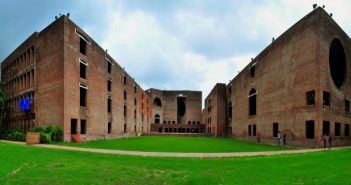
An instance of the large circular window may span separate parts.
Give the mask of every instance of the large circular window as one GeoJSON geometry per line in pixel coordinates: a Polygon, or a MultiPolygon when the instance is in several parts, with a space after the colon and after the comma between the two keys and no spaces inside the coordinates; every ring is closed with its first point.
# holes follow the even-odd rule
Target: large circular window
{"type": "Polygon", "coordinates": [[[334,40],[331,42],[329,54],[329,65],[331,76],[335,85],[339,88],[342,86],[345,80],[346,74],[346,60],[344,48],[341,43],[340,40],[336,39],[332,39],[334,40]]]}

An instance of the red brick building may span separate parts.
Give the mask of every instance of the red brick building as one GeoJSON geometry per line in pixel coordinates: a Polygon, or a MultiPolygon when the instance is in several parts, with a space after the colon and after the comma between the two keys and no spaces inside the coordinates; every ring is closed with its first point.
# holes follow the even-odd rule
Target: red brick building
{"type": "Polygon", "coordinates": [[[205,126],[202,122],[202,114],[201,110],[202,92],[200,91],[170,91],[154,89],[150,89],[146,91],[152,99],[152,113],[151,128],[150,132],[157,133],[164,133],[168,134],[177,133],[205,133],[205,126]]]}
{"type": "Polygon", "coordinates": [[[217,84],[206,99],[204,113],[204,120],[213,118],[206,126],[213,129],[209,131],[216,135],[231,135],[236,138],[251,140],[258,140],[274,144],[280,132],[282,141],[289,145],[314,146],[323,146],[323,135],[331,135],[333,139],[333,145],[346,145],[351,143],[350,130],[351,117],[350,112],[351,88],[351,80],[348,76],[351,72],[351,41],[349,37],[323,8],[319,7],[304,17],[276,39],[250,62],[226,87],[225,94],[222,85],[217,84]],[[210,108],[215,109],[227,109],[227,111],[219,111],[207,113],[210,108]],[[227,112],[225,124],[226,129],[222,128],[224,124],[223,116],[223,112],[227,112]],[[224,93],[227,101],[223,101],[224,93]]]}
{"type": "Polygon", "coordinates": [[[66,16],[62,16],[40,32],[35,32],[3,61],[1,67],[1,76],[4,83],[4,89],[6,100],[6,117],[2,129],[12,129],[17,128],[25,130],[35,126],[57,125],[63,128],[65,141],[71,141],[73,135],[80,135],[82,140],[88,140],[100,138],[107,138],[146,132],[150,129],[149,125],[151,118],[151,98],[117,62],[102,48],[81,29],[66,16]],[[19,101],[30,97],[30,110],[20,110],[19,101]]]}

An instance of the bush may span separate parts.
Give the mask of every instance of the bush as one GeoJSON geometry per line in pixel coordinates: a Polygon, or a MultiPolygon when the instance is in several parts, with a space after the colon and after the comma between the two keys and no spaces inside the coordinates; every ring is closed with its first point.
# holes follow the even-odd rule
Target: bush
{"type": "Polygon", "coordinates": [[[40,135],[40,142],[43,143],[51,143],[51,134],[41,132],[40,135]]]}
{"type": "Polygon", "coordinates": [[[40,133],[40,137],[41,143],[51,143],[51,141],[62,141],[62,135],[63,133],[61,128],[57,126],[54,126],[50,125],[45,128],[39,127],[35,127],[29,130],[32,132],[38,132],[40,133]]]}
{"type": "Polygon", "coordinates": [[[23,132],[19,130],[15,129],[16,130],[11,130],[1,131],[0,135],[0,139],[2,139],[14,141],[25,141],[26,139],[26,134],[23,132]]]}

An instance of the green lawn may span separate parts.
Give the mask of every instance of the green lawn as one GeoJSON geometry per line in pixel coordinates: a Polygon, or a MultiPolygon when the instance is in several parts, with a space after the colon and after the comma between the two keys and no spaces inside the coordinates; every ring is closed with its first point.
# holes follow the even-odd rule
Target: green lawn
{"type": "Polygon", "coordinates": [[[269,151],[282,150],[293,149],[291,148],[274,146],[245,141],[241,141],[227,138],[199,137],[179,137],[157,136],[143,136],[141,137],[137,137],[125,138],[109,140],[100,140],[83,143],[59,143],[64,145],[80,147],[89,148],[93,148],[114,149],[118,150],[141,151],[171,152],[209,153],[228,152],[240,152],[263,151],[269,151]]]}
{"type": "Polygon", "coordinates": [[[212,184],[265,184],[269,185],[278,184],[351,184],[350,172],[351,170],[351,150],[326,151],[313,153],[287,155],[252,157],[226,158],[176,158],[144,157],[91,153],[87,152],[69,151],[11,144],[0,142],[0,184],[63,184],[67,185],[74,184],[150,184],[154,185],[161,184],[197,184],[201,185],[212,184]]]}

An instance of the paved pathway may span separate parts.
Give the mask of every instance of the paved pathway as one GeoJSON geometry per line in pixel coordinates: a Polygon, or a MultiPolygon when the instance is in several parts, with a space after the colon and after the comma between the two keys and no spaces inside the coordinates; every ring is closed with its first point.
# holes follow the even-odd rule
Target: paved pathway
{"type": "MultiPolygon", "coordinates": [[[[252,152],[242,152],[220,153],[183,153],[161,152],[150,152],[134,151],[116,150],[104,149],[88,148],[84,148],[68,146],[53,145],[45,144],[35,144],[30,146],[57,149],[69,150],[74,151],[79,151],[97,153],[113,154],[126,155],[141,156],[164,157],[200,157],[204,158],[217,157],[233,157],[256,156],[267,156],[271,155],[292,154],[306,153],[313,152],[317,152],[325,150],[329,150],[324,148],[310,149],[293,150],[275,151],[252,152]]],[[[332,147],[331,150],[347,149],[351,149],[351,146],[345,146],[341,147],[332,147]]],[[[7,141],[1,140],[2,142],[6,142],[11,143],[20,144],[24,145],[26,143],[22,142],[7,141]]]]}

